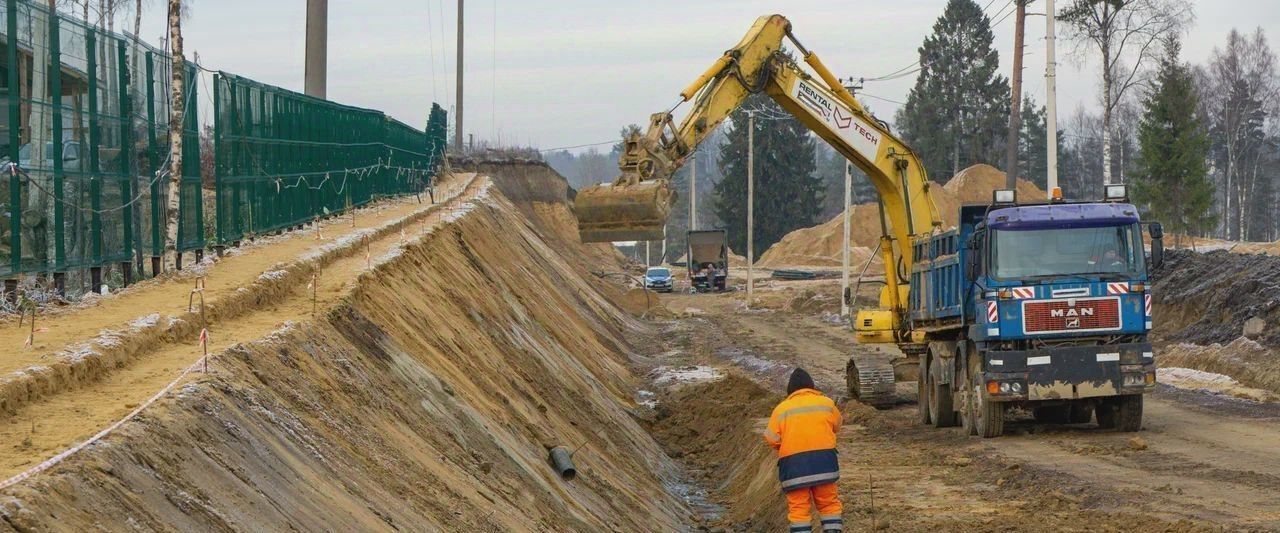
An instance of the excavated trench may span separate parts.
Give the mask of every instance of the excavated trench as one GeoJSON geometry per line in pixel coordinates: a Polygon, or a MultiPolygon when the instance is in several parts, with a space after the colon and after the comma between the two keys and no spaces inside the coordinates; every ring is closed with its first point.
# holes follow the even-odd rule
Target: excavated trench
{"type": "MultiPolygon", "coordinates": [[[[623,295],[616,285],[586,273],[603,264],[619,265],[611,248],[577,244],[564,181],[543,165],[514,162],[487,169],[495,183],[450,216],[455,220],[408,244],[396,255],[361,275],[348,294],[313,320],[284,323],[269,337],[231,347],[213,360],[213,372],[185,384],[107,437],[40,474],[0,491],[0,530],[255,530],[679,531],[699,522],[686,471],[651,434],[650,414],[634,402],[639,352],[634,340],[650,338],[655,332],[613,303],[623,295]],[[561,479],[548,463],[548,451],[557,445],[575,449],[576,479],[561,479]]],[[[717,448],[716,457],[729,458],[738,438],[717,448]]]]}

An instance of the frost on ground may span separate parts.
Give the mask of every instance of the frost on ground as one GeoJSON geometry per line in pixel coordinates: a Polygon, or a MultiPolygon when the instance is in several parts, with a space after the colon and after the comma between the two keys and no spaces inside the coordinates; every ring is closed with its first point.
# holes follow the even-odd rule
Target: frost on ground
{"type": "Polygon", "coordinates": [[[1158,382],[1178,388],[1200,391],[1211,394],[1224,395],[1240,399],[1262,402],[1272,402],[1280,400],[1276,395],[1267,391],[1243,385],[1233,378],[1227,375],[1188,368],[1175,367],[1157,369],[1157,376],[1158,382]]]}
{"type": "Polygon", "coordinates": [[[655,385],[661,386],[719,380],[724,377],[724,373],[715,368],[702,365],[688,365],[690,366],[672,367],[662,366],[654,369],[651,373],[655,385]]]}

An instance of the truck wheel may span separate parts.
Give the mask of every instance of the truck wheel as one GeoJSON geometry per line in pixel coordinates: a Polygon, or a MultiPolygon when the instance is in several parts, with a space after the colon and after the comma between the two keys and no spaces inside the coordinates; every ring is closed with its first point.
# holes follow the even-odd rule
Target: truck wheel
{"type": "Polygon", "coordinates": [[[972,416],[972,421],[970,425],[970,432],[985,438],[997,437],[1003,434],[1005,414],[1005,404],[992,401],[984,396],[982,380],[977,378],[981,373],[980,355],[975,353],[970,356],[969,389],[970,412],[972,416]]]}
{"type": "Polygon", "coordinates": [[[1105,429],[1115,429],[1122,432],[1135,432],[1141,429],[1143,410],[1143,395],[1123,395],[1105,400],[1099,404],[1096,410],[1099,427],[1105,429]]]}
{"type": "Polygon", "coordinates": [[[1033,409],[1033,415],[1036,422],[1048,424],[1066,424],[1070,419],[1071,407],[1066,405],[1049,406],[1037,407],[1033,409]]]}
{"type": "Polygon", "coordinates": [[[929,354],[930,364],[926,379],[928,392],[930,416],[934,426],[939,428],[956,426],[956,418],[953,406],[952,390],[949,384],[940,384],[936,382],[932,368],[941,363],[933,358],[932,354],[929,354]]]}
{"type": "Polygon", "coordinates": [[[1090,422],[1093,416],[1094,408],[1092,403],[1087,401],[1077,401],[1072,403],[1070,407],[1069,422],[1073,424],[1085,424],[1090,422]]]}
{"type": "MultiPolygon", "coordinates": [[[[918,390],[917,404],[919,420],[922,425],[931,425],[933,422],[930,412],[930,400],[929,387],[927,381],[927,362],[920,364],[921,368],[917,378],[918,390]]],[[[925,360],[925,355],[920,357],[925,360]]]]}

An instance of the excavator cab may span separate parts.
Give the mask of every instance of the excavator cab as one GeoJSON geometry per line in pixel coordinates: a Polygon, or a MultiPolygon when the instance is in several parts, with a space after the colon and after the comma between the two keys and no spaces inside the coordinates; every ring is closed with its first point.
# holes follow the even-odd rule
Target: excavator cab
{"type": "Polygon", "coordinates": [[[689,151],[680,140],[670,113],[657,113],[652,115],[647,132],[631,132],[624,141],[624,151],[619,160],[620,176],[612,183],[594,185],[578,192],[574,201],[574,211],[578,219],[581,242],[649,241],[664,239],[666,223],[676,196],[670,185],[671,171],[679,166],[680,161],[671,161],[671,154],[680,157],[689,151]]]}

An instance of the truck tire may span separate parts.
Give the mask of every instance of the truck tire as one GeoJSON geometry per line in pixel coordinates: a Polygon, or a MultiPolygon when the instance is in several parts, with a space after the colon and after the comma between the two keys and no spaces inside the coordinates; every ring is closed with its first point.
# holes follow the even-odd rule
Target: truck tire
{"type": "Polygon", "coordinates": [[[1054,405],[1052,406],[1035,407],[1033,410],[1033,416],[1037,423],[1052,424],[1065,424],[1070,420],[1071,410],[1071,406],[1065,405],[1054,405]]]}
{"type": "Polygon", "coordinates": [[[1082,400],[1073,402],[1070,407],[1069,423],[1074,424],[1085,424],[1090,422],[1093,417],[1094,407],[1091,402],[1082,400]]]}
{"type": "MultiPolygon", "coordinates": [[[[930,412],[929,386],[927,380],[928,372],[927,361],[920,363],[920,370],[917,377],[918,393],[917,401],[919,421],[924,425],[931,425],[933,422],[930,412]]],[[[923,355],[919,358],[926,359],[923,355]]]]}
{"type": "Polygon", "coordinates": [[[1135,432],[1141,429],[1143,410],[1143,395],[1123,395],[1105,400],[1099,404],[1096,410],[1099,427],[1103,429],[1114,429],[1121,432],[1135,432]]]}
{"type": "Polygon", "coordinates": [[[956,418],[953,406],[952,390],[949,384],[938,384],[933,371],[940,362],[934,358],[932,353],[928,353],[929,364],[926,376],[930,416],[934,426],[939,428],[956,426],[956,418]]]}
{"type": "Polygon", "coordinates": [[[981,356],[976,351],[971,353],[969,361],[969,412],[970,416],[969,431],[971,435],[977,435],[987,439],[1003,435],[1005,414],[1006,410],[1003,403],[990,401],[984,395],[982,379],[974,379],[981,374],[981,356]]]}

